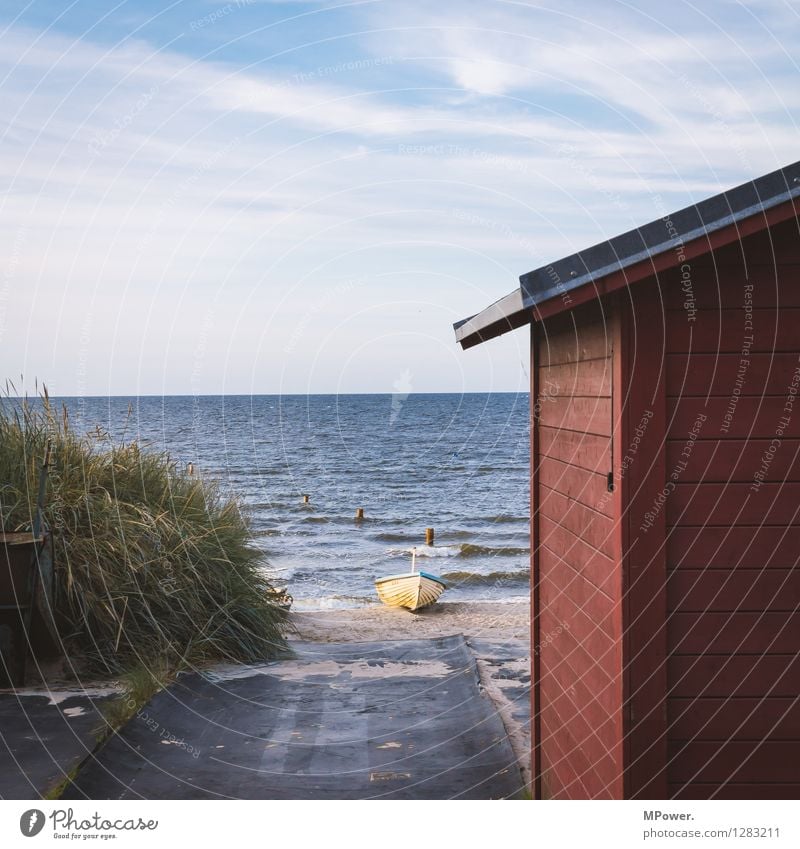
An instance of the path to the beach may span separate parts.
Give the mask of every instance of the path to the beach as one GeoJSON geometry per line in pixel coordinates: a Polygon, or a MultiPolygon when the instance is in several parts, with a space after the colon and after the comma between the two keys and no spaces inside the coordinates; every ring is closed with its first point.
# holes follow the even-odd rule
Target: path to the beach
{"type": "Polygon", "coordinates": [[[383,607],[295,614],[294,658],[254,667],[220,666],[184,676],[149,702],[119,733],[97,749],[98,736],[108,731],[102,715],[114,691],[97,687],[79,691],[65,682],[49,691],[40,687],[0,696],[0,798],[25,799],[60,792],[69,777],[77,776],[63,797],[134,798],[248,797],[253,798],[493,798],[518,795],[530,780],[530,659],[527,604],[439,604],[419,615],[383,607]]]}
{"type": "MultiPolygon", "coordinates": [[[[236,798],[266,799],[443,798],[513,798],[523,796],[525,783],[516,748],[527,723],[527,677],[518,660],[526,645],[487,640],[472,646],[461,635],[427,639],[340,643],[292,642],[293,658],[255,667],[221,666],[185,676],[154,697],[124,728],[84,762],[61,798],[123,799],[236,798]],[[482,655],[481,667],[476,662],[476,652],[482,655]]],[[[17,787],[2,787],[4,798],[34,798],[57,773],[59,751],[74,769],[81,749],[91,750],[92,738],[87,720],[93,716],[92,700],[47,703],[41,696],[19,698],[17,738],[17,787]],[[38,720],[20,720],[25,705],[36,707],[38,720]],[[40,734],[40,729],[62,732],[32,744],[40,734]]],[[[0,775],[14,758],[10,749],[0,755],[0,775]]],[[[14,705],[4,697],[0,710],[4,719],[14,705]]]]}

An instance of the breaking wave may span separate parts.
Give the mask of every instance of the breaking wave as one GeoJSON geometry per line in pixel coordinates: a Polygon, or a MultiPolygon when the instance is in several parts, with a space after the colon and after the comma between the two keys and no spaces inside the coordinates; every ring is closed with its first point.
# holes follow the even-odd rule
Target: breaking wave
{"type": "Polygon", "coordinates": [[[495,585],[504,586],[512,584],[527,583],[529,579],[529,572],[525,570],[508,572],[492,572],[488,574],[481,574],[462,571],[456,571],[445,573],[441,575],[444,580],[452,584],[469,585],[495,585]]]}
{"type": "MultiPolygon", "coordinates": [[[[448,546],[433,546],[421,545],[416,547],[417,557],[431,558],[446,557],[487,557],[528,555],[530,550],[526,547],[502,546],[493,547],[467,543],[448,546]]],[[[413,548],[405,548],[401,549],[391,549],[386,553],[395,555],[412,553],[413,548]]]]}

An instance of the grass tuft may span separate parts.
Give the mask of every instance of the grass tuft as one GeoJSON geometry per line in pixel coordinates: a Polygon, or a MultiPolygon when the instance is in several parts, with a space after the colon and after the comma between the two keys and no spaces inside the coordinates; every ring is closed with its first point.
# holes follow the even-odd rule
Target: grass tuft
{"type": "Polygon", "coordinates": [[[44,519],[54,534],[57,586],[57,610],[69,649],[85,658],[92,670],[117,675],[136,670],[160,670],[157,677],[208,660],[251,662],[275,656],[285,649],[286,612],[274,603],[275,591],[264,571],[263,555],[254,545],[241,503],[222,495],[217,483],[180,473],[165,452],[141,450],[136,441],[116,443],[101,430],[82,437],[73,430],[65,408],[56,412],[46,393],[34,401],[13,398],[9,391],[0,403],[0,524],[5,532],[31,529],[35,511],[39,471],[48,439],[53,444],[44,519]]]}

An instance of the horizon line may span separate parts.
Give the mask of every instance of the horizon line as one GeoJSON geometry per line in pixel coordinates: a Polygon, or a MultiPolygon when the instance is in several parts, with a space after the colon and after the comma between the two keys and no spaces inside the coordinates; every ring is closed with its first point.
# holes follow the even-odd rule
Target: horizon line
{"type": "MultiPolygon", "coordinates": [[[[400,393],[388,391],[380,392],[302,392],[224,393],[171,393],[155,394],[151,393],[129,394],[81,394],[77,395],[69,394],[48,394],[48,398],[55,399],[160,398],[247,397],[314,397],[367,396],[391,396],[399,394],[406,394],[408,398],[413,395],[457,395],[530,394],[530,390],[473,390],[468,392],[446,391],[433,391],[400,393]]],[[[35,395],[9,395],[3,396],[8,399],[20,400],[44,397],[40,394],[35,395]]]]}

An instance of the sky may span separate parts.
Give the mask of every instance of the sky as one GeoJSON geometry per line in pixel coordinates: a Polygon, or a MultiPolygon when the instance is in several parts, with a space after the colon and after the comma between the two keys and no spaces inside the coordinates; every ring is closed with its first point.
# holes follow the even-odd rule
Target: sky
{"type": "Polygon", "coordinates": [[[0,374],[25,391],[45,382],[53,395],[115,395],[516,391],[528,389],[528,333],[523,329],[462,353],[451,326],[513,290],[520,274],[800,158],[798,140],[800,14],[797,5],[779,0],[626,3],[607,0],[556,3],[453,0],[370,0],[350,3],[252,0],[3,1],[0,5],[0,374]]]}

